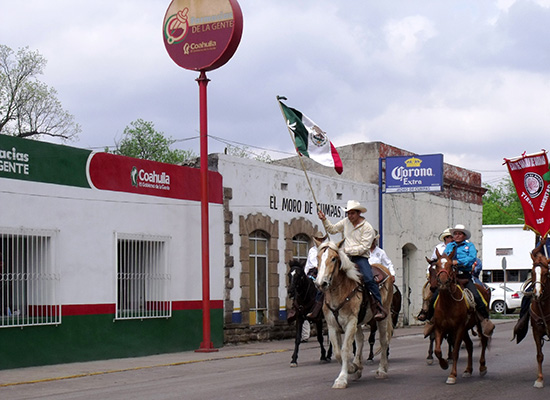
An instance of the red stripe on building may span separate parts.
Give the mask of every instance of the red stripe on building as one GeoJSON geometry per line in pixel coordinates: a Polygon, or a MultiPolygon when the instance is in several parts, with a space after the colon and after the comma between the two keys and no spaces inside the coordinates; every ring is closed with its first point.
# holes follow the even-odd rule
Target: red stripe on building
{"type": "MultiPolygon", "coordinates": [[[[105,314],[115,314],[116,309],[116,305],[114,304],[94,304],[72,305],[62,305],[62,316],[68,316],[94,315],[105,314]]],[[[172,304],[172,311],[191,310],[202,310],[202,301],[174,301],[172,304]]],[[[212,300],[210,303],[212,309],[223,309],[223,300],[212,300]]]]}

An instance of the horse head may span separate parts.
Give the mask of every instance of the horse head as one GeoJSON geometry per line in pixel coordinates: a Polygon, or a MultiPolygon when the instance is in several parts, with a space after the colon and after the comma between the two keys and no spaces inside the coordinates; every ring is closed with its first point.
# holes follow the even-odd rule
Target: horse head
{"type": "Polygon", "coordinates": [[[354,264],[344,252],[343,249],[344,240],[337,244],[329,241],[319,245],[318,250],[318,274],[315,283],[319,289],[323,291],[328,289],[333,282],[333,279],[341,272],[351,279],[360,282],[360,275],[354,264]]]}
{"type": "Polygon", "coordinates": [[[289,298],[294,299],[297,293],[303,285],[307,277],[304,270],[305,265],[305,261],[301,261],[293,259],[289,263],[290,269],[288,273],[288,281],[289,283],[288,288],[288,292],[289,298]]]}
{"type": "Polygon", "coordinates": [[[436,253],[437,259],[433,262],[435,262],[434,278],[436,281],[436,285],[441,289],[446,289],[450,288],[451,284],[456,283],[456,271],[453,265],[452,261],[455,254],[456,249],[453,249],[452,253],[448,255],[444,253],[445,254],[439,254],[439,252],[436,248],[436,253]]]}
{"type": "Polygon", "coordinates": [[[531,257],[533,261],[532,274],[532,278],[534,282],[534,286],[533,295],[535,299],[540,299],[547,283],[550,278],[549,267],[549,259],[542,253],[542,248],[546,241],[546,237],[531,253],[531,257]]]}

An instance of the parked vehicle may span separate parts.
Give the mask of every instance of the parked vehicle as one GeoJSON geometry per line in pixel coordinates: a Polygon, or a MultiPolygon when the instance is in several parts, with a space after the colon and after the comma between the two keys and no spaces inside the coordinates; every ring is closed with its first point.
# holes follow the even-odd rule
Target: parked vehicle
{"type": "Polygon", "coordinates": [[[491,298],[489,307],[493,312],[501,314],[505,312],[508,313],[513,313],[515,309],[521,307],[521,301],[523,296],[522,292],[518,291],[506,286],[506,299],[504,299],[504,285],[500,283],[499,287],[489,286],[491,290],[491,298]]]}

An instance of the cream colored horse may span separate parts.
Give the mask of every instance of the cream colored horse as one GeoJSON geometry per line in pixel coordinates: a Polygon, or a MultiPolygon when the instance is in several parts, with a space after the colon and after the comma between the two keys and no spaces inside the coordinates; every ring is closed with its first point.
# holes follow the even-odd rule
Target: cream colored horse
{"type": "MultiPolygon", "coordinates": [[[[362,374],[362,355],[364,336],[361,325],[370,321],[373,316],[372,307],[367,307],[365,316],[359,321],[359,314],[364,295],[360,273],[341,248],[342,243],[324,242],[318,247],[318,275],[316,279],[316,285],[323,291],[325,301],[323,309],[335,357],[341,364],[341,371],[331,388],[347,388],[349,378],[355,380],[360,378],[362,374]],[[353,344],[355,340],[356,346],[355,356],[353,356],[353,344]]],[[[387,318],[378,322],[381,360],[375,377],[382,379],[387,378],[388,364],[388,349],[393,330],[390,313],[387,318]]],[[[386,310],[390,310],[393,294],[393,285],[390,279],[386,279],[380,288],[383,304],[386,310]]],[[[378,264],[376,265],[390,275],[386,268],[378,264]]]]}

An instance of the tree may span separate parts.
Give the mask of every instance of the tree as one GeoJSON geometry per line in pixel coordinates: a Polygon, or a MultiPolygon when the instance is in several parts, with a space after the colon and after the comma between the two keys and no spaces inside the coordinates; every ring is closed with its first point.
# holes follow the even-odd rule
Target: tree
{"type": "Polygon", "coordinates": [[[523,211],[512,180],[508,177],[495,186],[489,185],[487,191],[483,197],[483,224],[489,225],[504,224],[524,224],[524,218],[523,211]]]}
{"type": "Polygon", "coordinates": [[[247,146],[236,146],[228,144],[223,152],[226,154],[237,157],[252,159],[263,162],[268,163],[272,162],[271,157],[265,151],[258,155],[258,154],[251,152],[247,146]]]}
{"type": "MultiPolygon", "coordinates": [[[[116,148],[112,153],[126,156],[155,161],[173,164],[180,164],[189,159],[196,157],[192,150],[188,150],[170,149],[170,146],[177,141],[169,137],[165,137],[163,133],[156,131],[152,122],[142,120],[142,118],[132,122],[124,130],[122,140],[116,144],[116,148]]],[[[105,151],[109,152],[108,147],[105,151]]]]}
{"type": "Polygon", "coordinates": [[[61,138],[65,140],[76,137],[81,130],[80,126],[75,122],[73,116],[64,110],[57,96],[56,90],[35,79],[37,75],[42,74],[47,62],[44,57],[37,52],[32,52],[27,47],[19,49],[16,55],[8,46],[0,45],[0,133],[25,138],[38,138],[42,135],[61,138]]]}

